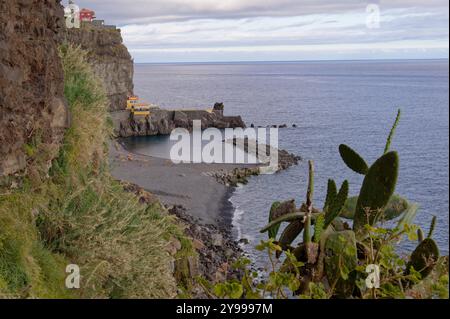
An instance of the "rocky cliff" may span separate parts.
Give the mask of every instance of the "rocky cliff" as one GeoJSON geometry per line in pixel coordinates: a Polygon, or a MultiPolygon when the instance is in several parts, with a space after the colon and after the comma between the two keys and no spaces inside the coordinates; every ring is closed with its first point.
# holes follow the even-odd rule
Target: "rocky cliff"
{"type": "Polygon", "coordinates": [[[34,152],[35,147],[45,152],[45,159],[48,163],[57,153],[58,148],[68,122],[67,109],[64,97],[64,86],[62,65],[58,55],[59,35],[64,28],[63,19],[63,10],[58,0],[24,0],[14,1],[0,0],[0,151],[0,176],[9,175],[24,169],[27,165],[27,154],[34,152]]]}
{"type": "Polygon", "coordinates": [[[97,26],[90,24],[83,24],[80,29],[68,29],[66,36],[66,40],[70,43],[76,45],[89,52],[88,58],[95,75],[99,77],[102,81],[108,97],[111,111],[125,109],[127,97],[133,93],[133,85],[134,63],[125,45],[123,45],[123,40],[119,29],[114,29],[97,26]]]}
{"type": "Polygon", "coordinates": [[[207,110],[171,110],[156,108],[151,109],[150,116],[133,116],[130,112],[125,110],[111,113],[116,135],[122,137],[141,136],[164,135],[169,135],[173,129],[178,128],[192,129],[194,120],[201,120],[202,129],[212,128],[212,127],[220,129],[231,128],[245,128],[246,125],[240,116],[226,116],[223,114],[224,110],[223,104],[217,102],[213,109],[207,110]]]}

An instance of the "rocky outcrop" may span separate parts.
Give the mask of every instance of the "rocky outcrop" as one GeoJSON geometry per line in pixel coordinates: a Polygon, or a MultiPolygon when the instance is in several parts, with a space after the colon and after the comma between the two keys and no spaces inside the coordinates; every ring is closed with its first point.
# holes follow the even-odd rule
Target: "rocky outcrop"
{"type": "MultiPolygon", "coordinates": [[[[243,252],[239,245],[234,239],[229,228],[223,227],[218,227],[214,225],[205,225],[188,214],[183,206],[174,206],[169,209],[169,213],[175,216],[186,225],[185,234],[192,239],[192,243],[198,254],[198,261],[195,265],[195,271],[190,270],[188,276],[195,277],[199,275],[213,283],[221,282],[227,279],[236,278],[240,278],[242,275],[241,271],[235,269],[231,266],[235,261],[241,257],[243,252]]],[[[204,293],[203,289],[197,289],[200,287],[194,287],[192,292],[196,298],[202,298],[204,293]]]]}
{"type": "MultiPolygon", "coordinates": [[[[213,177],[220,183],[227,186],[236,187],[240,185],[240,184],[245,185],[248,183],[249,178],[253,176],[257,176],[261,174],[260,166],[258,165],[253,167],[238,167],[231,170],[226,170],[214,171],[206,174],[213,177]]],[[[287,169],[298,164],[302,159],[301,157],[294,154],[290,153],[285,150],[278,150],[278,171],[286,170],[287,169]]],[[[267,152],[269,152],[269,148],[267,148],[267,152]]]]}
{"type": "Polygon", "coordinates": [[[50,161],[57,153],[59,144],[63,137],[64,131],[68,124],[68,113],[64,97],[63,70],[58,54],[59,34],[64,27],[63,10],[58,0],[39,1],[35,0],[7,1],[1,0],[0,5],[0,152],[0,176],[9,175],[24,169],[27,163],[26,149],[30,154],[36,147],[40,150],[46,149],[46,160],[50,161]]]}
{"type": "Polygon", "coordinates": [[[68,42],[81,47],[81,48],[89,52],[88,59],[94,72],[102,81],[108,98],[111,111],[122,110],[126,108],[127,97],[133,94],[133,85],[134,63],[131,56],[123,42],[120,30],[116,29],[107,28],[90,24],[83,24],[80,29],[68,29],[65,37],[68,42]]]}
{"type": "Polygon", "coordinates": [[[129,111],[118,111],[111,114],[113,121],[116,135],[121,137],[142,136],[165,135],[169,135],[173,129],[178,128],[192,129],[194,120],[201,120],[202,129],[212,128],[212,127],[221,129],[230,128],[246,128],[245,124],[240,116],[223,116],[223,108],[220,110],[216,109],[208,110],[169,110],[154,108],[149,112],[151,113],[149,117],[131,115],[129,111]]]}

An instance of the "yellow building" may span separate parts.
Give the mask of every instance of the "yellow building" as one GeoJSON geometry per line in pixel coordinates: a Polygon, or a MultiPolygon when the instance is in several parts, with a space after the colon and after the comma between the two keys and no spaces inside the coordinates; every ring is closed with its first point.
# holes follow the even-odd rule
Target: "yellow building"
{"type": "Polygon", "coordinates": [[[130,96],[127,101],[127,110],[128,110],[136,116],[150,116],[150,110],[151,106],[149,104],[141,103],[140,104],[139,97],[137,96],[130,96]]]}

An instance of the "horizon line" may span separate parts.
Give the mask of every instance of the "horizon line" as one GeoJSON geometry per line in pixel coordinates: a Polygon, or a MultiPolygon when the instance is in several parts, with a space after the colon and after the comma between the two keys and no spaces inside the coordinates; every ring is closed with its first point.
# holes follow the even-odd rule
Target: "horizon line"
{"type": "Polygon", "coordinates": [[[306,63],[329,62],[353,62],[386,61],[449,61],[449,57],[444,57],[442,58],[384,58],[380,59],[376,58],[356,59],[332,59],[310,60],[258,60],[250,61],[252,60],[232,61],[185,61],[151,62],[134,62],[134,64],[233,64],[256,63],[306,63]]]}

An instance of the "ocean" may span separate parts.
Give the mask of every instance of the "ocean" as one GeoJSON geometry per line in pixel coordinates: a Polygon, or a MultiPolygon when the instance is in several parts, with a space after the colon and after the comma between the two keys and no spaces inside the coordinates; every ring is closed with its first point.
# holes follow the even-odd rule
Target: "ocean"
{"type": "MultiPolygon", "coordinates": [[[[449,224],[449,60],[398,60],[394,61],[352,61],[318,62],[183,64],[136,64],[135,69],[135,92],[145,101],[157,104],[164,108],[209,108],[216,102],[224,102],[227,115],[241,115],[248,125],[253,124],[259,126],[288,124],[288,128],[280,130],[280,147],[301,156],[304,160],[300,165],[275,175],[253,177],[247,186],[237,188],[230,200],[235,210],[234,231],[237,239],[246,238],[251,242],[243,248],[257,264],[264,264],[268,258],[253,249],[265,236],[258,232],[267,222],[269,210],[273,201],[295,199],[298,204],[305,200],[307,181],[307,160],[314,160],[316,169],[316,180],[315,203],[321,208],[325,196],[327,180],[333,177],[339,184],[348,178],[352,195],[357,195],[363,178],[349,170],[341,160],[338,151],[339,144],[344,143],[355,149],[371,164],[382,154],[388,133],[400,107],[403,115],[391,147],[400,154],[400,173],[397,192],[421,206],[416,221],[427,232],[433,215],[437,215],[438,220],[434,237],[437,241],[443,253],[448,254],[449,224]]],[[[406,250],[412,250],[417,243],[406,243],[401,246],[406,250]]]]}

